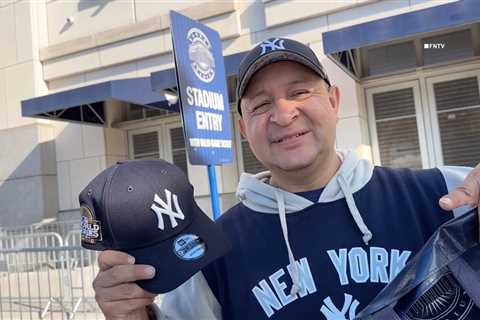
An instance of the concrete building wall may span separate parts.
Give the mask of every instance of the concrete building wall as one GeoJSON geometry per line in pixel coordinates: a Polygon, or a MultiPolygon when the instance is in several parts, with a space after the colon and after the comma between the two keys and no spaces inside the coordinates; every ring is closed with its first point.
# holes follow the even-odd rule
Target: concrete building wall
{"type": "MultiPolygon", "coordinates": [[[[337,147],[355,149],[365,158],[372,157],[363,87],[323,54],[322,36],[323,32],[445,3],[457,0],[383,0],[353,0],[322,2],[293,0],[219,1],[148,1],[136,0],[108,1],[55,1],[23,1],[1,1],[0,6],[0,109],[0,214],[0,224],[15,222],[6,216],[20,209],[26,217],[16,223],[29,223],[57,214],[57,209],[68,214],[78,209],[78,194],[91,178],[116,161],[129,158],[127,134],[132,125],[107,128],[53,121],[42,121],[20,117],[20,103],[22,99],[115,79],[146,76],[152,72],[174,67],[167,10],[177,10],[218,30],[221,36],[225,55],[247,50],[260,41],[273,36],[287,36],[306,43],[318,54],[332,81],[342,92],[337,137],[337,147]],[[24,187],[31,194],[28,199],[8,201],[24,187]],[[16,137],[26,135],[28,143],[14,143],[16,137]]],[[[241,166],[236,159],[232,165],[217,168],[218,183],[224,210],[236,202],[234,194],[241,166]]],[[[188,172],[201,207],[210,212],[210,204],[206,168],[189,165],[188,172]]]]}
{"type": "Polygon", "coordinates": [[[0,5],[0,164],[0,226],[5,226],[30,223],[49,217],[55,216],[58,210],[57,181],[55,165],[54,135],[52,125],[47,122],[22,117],[20,103],[23,99],[47,93],[48,89],[43,79],[42,67],[39,57],[39,48],[48,45],[46,34],[46,16],[45,3],[41,1],[3,1],[0,5]]]}

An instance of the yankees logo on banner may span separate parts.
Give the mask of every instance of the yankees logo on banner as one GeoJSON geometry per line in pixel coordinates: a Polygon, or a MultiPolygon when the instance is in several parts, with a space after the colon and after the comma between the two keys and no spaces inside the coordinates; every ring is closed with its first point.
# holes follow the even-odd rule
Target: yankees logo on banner
{"type": "Polygon", "coordinates": [[[158,220],[158,229],[163,230],[165,228],[164,224],[163,215],[167,215],[170,220],[171,227],[174,228],[178,226],[178,223],[176,219],[184,220],[185,217],[179,205],[177,195],[173,194],[173,198],[171,191],[165,188],[166,202],[161,199],[156,193],[154,196],[154,202],[150,208],[156,213],[158,220]],[[173,204],[175,208],[175,211],[173,210],[172,205],[172,197],[173,199],[173,204]],[[161,207],[157,206],[158,203],[161,207]]]}

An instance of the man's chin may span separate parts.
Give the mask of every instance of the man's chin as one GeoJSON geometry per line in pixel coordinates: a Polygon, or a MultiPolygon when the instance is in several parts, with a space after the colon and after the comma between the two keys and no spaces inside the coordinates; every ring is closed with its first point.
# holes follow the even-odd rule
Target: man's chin
{"type": "Polygon", "coordinates": [[[283,171],[288,172],[294,172],[308,168],[313,164],[313,161],[300,161],[296,161],[286,162],[278,164],[277,167],[283,171]]]}

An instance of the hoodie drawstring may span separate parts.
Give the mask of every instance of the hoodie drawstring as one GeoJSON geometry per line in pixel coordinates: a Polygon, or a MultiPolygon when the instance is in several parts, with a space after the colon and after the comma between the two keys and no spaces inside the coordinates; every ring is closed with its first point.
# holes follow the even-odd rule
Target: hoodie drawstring
{"type": "Polygon", "coordinates": [[[284,198],[282,191],[275,189],[275,194],[277,201],[281,226],[283,235],[287,249],[288,253],[289,262],[292,267],[292,274],[291,276],[293,284],[290,291],[290,295],[296,295],[299,291],[301,287],[299,276],[299,269],[297,264],[295,261],[291,248],[289,241],[288,234],[288,229],[286,219],[285,203],[284,198]]]}
{"type": "Polygon", "coordinates": [[[340,188],[345,196],[346,201],[350,212],[356,224],[360,230],[363,234],[362,238],[365,244],[368,245],[368,243],[372,238],[372,232],[368,228],[364,222],[356,205],[352,194],[344,177],[340,173],[337,177],[338,185],[339,183],[340,188]]]}

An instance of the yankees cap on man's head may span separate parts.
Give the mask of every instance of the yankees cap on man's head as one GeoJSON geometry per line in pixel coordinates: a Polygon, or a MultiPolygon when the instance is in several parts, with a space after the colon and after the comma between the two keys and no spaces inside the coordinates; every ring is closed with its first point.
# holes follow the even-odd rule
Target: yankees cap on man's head
{"type": "Polygon", "coordinates": [[[137,281],[139,285],[146,290],[155,293],[163,293],[173,290],[208,264],[227,253],[230,248],[230,243],[218,224],[216,224],[199,208],[194,199],[193,188],[182,171],[173,164],[160,160],[132,160],[120,162],[108,168],[95,177],[79,195],[81,210],[81,230],[82,246],[88,249],[97,250],[113,249],[123,251],[135,257],[135,263],[153,265],[156,270],[155,277],[150,280],[137,281]]]}
{"type": "Polygon", "coordinates": [[[250,80],[257,71],[266,66],[275,62],[282,61],[291,61],[299,63],[309,68],[318,74],[321,78],[325,80],[329,86],[331,85],[327,75],[316,55],[311,48],[297,41],[286,38],[269,38],[256,46],[243,58],[240,64],[237,76],[237,85],[236,89],[237,105],[237,110],[241,115],[240,103],[250,80]]]}

